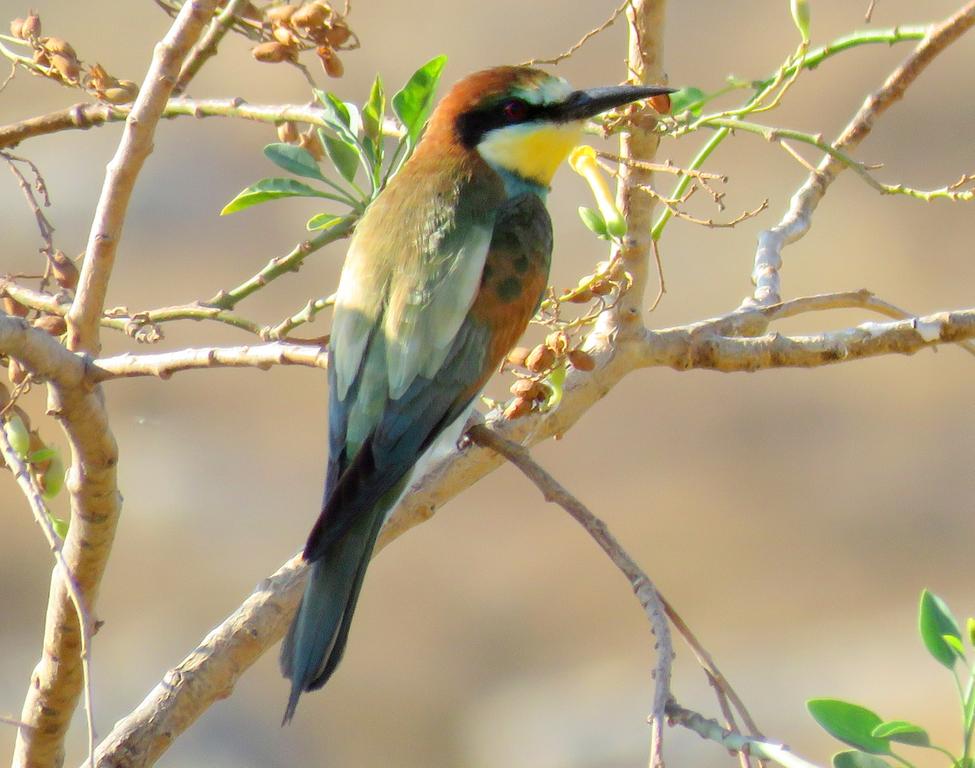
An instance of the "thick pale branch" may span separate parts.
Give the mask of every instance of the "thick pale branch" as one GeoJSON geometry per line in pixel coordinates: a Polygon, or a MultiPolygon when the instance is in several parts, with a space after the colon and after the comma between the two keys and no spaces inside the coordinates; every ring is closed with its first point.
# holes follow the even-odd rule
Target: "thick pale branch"
{"type": "MultiPolygon", "coordinates": [[[[769,321],[763,310],[751,309],[695,325],[652,332],[621,342],[615,349],[595,348],[601,367],[590,373],[570,373],[561,405],[553,411],[513,421],[499,420],[494,413],[488,423],[493,432],[508,440],[527,446],[565,432],[630,371],[643,367],[666,366],[682,369],[697,367],[725,371],[751,371],[774,367],[821,365],[892,352],[909,353],[928,346],[975,337],[975,309],[889,323],[864,325],[844,331],[805,337],[768,336],[743,338],[723,335],[763,329],[769,321]]],[[[301,563],[295,559],[257,590],[246,603],[208,637],[221,639],[219,644],[207,642],[175,669],[191,664],[194,670],[192,691],[183,692],[178,682],[181,676],[170,673],[167,684],[158,686],[131,717],[120,723],[99,750],[99,766],[116,766],[119,756],[137,754],[134,744],[161,744],[160,752],[211,703],[232,689],[238,679],[284,632],[291,615],[279,615],[280,606],[296,607],[303,587],[301,563]],[[261,624],[273,615],[273,626],[261,624]],[[231,665],[224,660],[227,655],[234,657],[231,665]]],[[[413,485],[384,528],[378,544],[382,547],[429,518],[446,502],[494,470],[502,461],[493,451],[471,444],[443,459],[413,485]]],[[[240,361],[250,360],[252,365],[265,366],[283,345],[263,345],[239,350],[240,361]]],[[[109,368],[143,367],[138,355],[128,360],[100,361],[109,368]]],[[[128,762],[134,767],[148,762],[128,762]]],[[[304,364],[318,364],[310,357],[304,364]]]]}
{"type": "Polygon", "coordinates": [[[96,381],[127,377],[154,376],[165,379],[178,371],[227,367],[254,367],[266,370],[275,365],[302,365],[325,368],[327,364],[327,352],[319,347],[276,342],[261,345],[230,347],[216,347],[180,350],[166,353],[137,355],[127,354],[94,360],[90,369],[90,378],[96,381]]]}
{"type": "MultiPolygon", "coordinates": [[[[659,136],[650,129],[622,133],[620,140],[620,156],[625,160],[620,172],[617,196],[617,204],[627,223],[627,233],[623,238],[621,254],[627,269],[633,279],[631,287],[614,307],[600,317],[598,331],[603,334],[638,334],[643,325],[643,307],[647,285],[651,275],[651,230],[654,199],[642,192],[642,187],[652,186],[652,173],[646,166],[626,162],[633,159],[645,164],[654,159],[659,143],[659,136]]],[[[634,0],[626,10],[629,31],[628,76],[642,83],[663,83],[665,76],[663,65],[663,42],[666,0],[634,0]]]]}
{"type": "Polygon", "coordinates": [[[109,164],[89,236],[75,300],[68,314],[68,347],[74,350],[97,351],[99,321],[104,305],[109,281],[129,202],[136,180],[144,162],[152,150],[155,129],[175,84],[183,61],[201,33],[204,25],[212,16],[218,0],[187,0],[167,35],[157,44],[151,64],[128,119],[117,152],[109,164]]]}
{"type": "MultiPolygon", "coordinates": [[[[834,153],[823,159],[792,198],[789,209],[777,225],[759,235],[752,277],[755,288],[754,295],[745,302],[763,305],[779,302],[782,251],[785,246],[800,239],[810,228],[813,214],[832,182],[848,166],[834,153]]],[[[975,24],[975,1],[971,1],[946,20],[934,26],[906,60],[890,74],[879,90],[869,96],[832,146],[837,152],[846,152],[857,147],[870,132],[877,118],[904,95],[906,90],[935,58],[975,24]]]]}
{"type": "MultiPolygon", "coordinates": [[[[109,167],[94,218],[76,296],[68,315],[70,349],[91,352],[98,346],[98,330],[111,270],[127,207],[138,171],[151,149],[153,131],[172,88],[179,66],[216,6],[216,0],[193,0],[187,2],[167,36],[157,47],[143,86],[129,119],[118,152],[109,167]]],[[[90,612],[95,607],[98,589],[115,534],[121,502],[116,479],[117,447],[111,433],[101,390],[78,381],[79,386],[65,386],[62,375],[49,386],[49,412],[61,421],[73,456],[66,483],[71,505],[71,524],[61,552],[90,612]]],[[[64,738],[81,693],[83,680],[81,657],[83,635],[66,581],[56,576],[51,583],[41,658],[33,672],[20,719],[30,727],[19,730],[12,764],[34,768],[58,768],[64,760],[64,738]]],[[[35,374],[45,375],[24,358],[25,366],[35,374]]],[[[65,361],[64,370],[75,367],[65,361]]],[[[62,349],[59,354],[75,358],[62,349]]]]}

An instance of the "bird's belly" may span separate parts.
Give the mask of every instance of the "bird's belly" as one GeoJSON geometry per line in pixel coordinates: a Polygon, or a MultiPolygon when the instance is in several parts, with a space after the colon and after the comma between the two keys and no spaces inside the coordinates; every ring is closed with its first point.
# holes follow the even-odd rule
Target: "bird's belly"
{"type": "Polygon", "coordinates": [[[410,471],[404,490],[393,505],[386,512],[385,520],[388,520],[402,501],[411,491],[415,483],[419,481],[440,461],[455,451],[467,422],[475,408],[479,396],[475,396],[469,406],[450,424],[446,427],[421,456],[410,471]]]}

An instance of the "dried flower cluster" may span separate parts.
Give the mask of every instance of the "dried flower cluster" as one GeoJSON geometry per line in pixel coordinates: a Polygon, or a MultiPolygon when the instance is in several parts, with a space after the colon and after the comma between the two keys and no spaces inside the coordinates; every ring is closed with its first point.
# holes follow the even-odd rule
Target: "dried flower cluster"
{"type": "Polygon", "coordinates": [[[133,81],[117,79],[108,74],[102,66],[96,63],[89,66],[79,59],[73,46],[63,38],[41,35],[41,19],[33,9],[25,18],[17,18],[10,22],[10,34],[33,51],[31,58],[17,58],[17,62],[36,75],[47,77],[70,87],[77,87],[87,91],[100,100],[113,104],[125,104],[133,101],[138,93],[138,85],[133,81]]]}
{"type": "Polygon", "coordinates": [[[337,52],[358,47],[359,41],[342,16],[324,0],[315,0],[301,5],[286,3],[272,6],[259,10],[249,3],[243,15],[249,21],[260,23],[262,41],[252,49],[252,55],[259,61],[271,63],[296,62],[300,52],[314,48],[326,74],[331,77],[341,77],[344,73],[344,66],[337,52]]]}
{"type": "Polygon", "coordinates": [[[292,121],[285,121],[277,124],[277,134],[280,141],[286,143],[302,147],[311,154],[316,161],[320,162],[324,159],[326,154],[324,146],[315,125],[309,125],[304,132],[299,132],[296,124],[292,121]]]}
{"type": "Polygon", "coordinates": [[[620,258],[598,262],[594,272],[580,279],[576,287],[557,296],[551,295],[543,302],[536,322],[549,328],[550,332],[542,343],[532,348],[515,347],[509,354],[505,363],[512,367],[517,378],[510,388],[513,399],[504,407],[503,414],[506,419],[516,419],[535,411],[541,411],[551,407],[555,394],[554,387],[561,387],[560,374],[569,366],[579,371],[592,371],[595,367],[595,359],[572,340],[584,329],[593,324],[600,313],[613,305],[632,283],[620,258]],[[571,320],[561,317],[562,303],[590,304],[584,314],[571,320]]]}

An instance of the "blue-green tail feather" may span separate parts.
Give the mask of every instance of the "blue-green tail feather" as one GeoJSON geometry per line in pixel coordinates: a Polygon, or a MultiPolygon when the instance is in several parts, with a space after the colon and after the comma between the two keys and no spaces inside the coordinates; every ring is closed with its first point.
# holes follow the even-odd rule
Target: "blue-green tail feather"
{"type": "Polygon", "coordinates": [[[384,516],[382,509],[375,509],[372,514],[363,514],[360,519],[343,537],[333,543],[312,564],[301,605],[282,646],[281,667],[284,675],[291,680],[291,691],[282,724],[290,723],[302,693],[324,686],[340,661],[346,644],[349,628],[363,580],[384,516]]]}

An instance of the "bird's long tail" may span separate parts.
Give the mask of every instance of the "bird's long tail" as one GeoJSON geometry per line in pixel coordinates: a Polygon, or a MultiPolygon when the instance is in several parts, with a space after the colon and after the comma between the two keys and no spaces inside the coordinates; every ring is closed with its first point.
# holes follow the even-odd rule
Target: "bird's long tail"
{"type": "Polygon", "coordinates": [[[288,723],[293,716],[302,692],[318,689],[326,683],[341,659],[345,646],[351,621],[367,567],[384,517],[379,507],[371,514],[363,514],[349,530],[331,545],[313,562],[299,610],[282,645],[281,666],[283,674],[293,682],[283,722],[288,723]]]}

